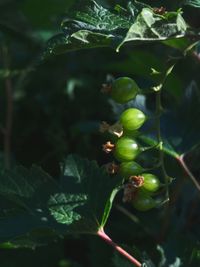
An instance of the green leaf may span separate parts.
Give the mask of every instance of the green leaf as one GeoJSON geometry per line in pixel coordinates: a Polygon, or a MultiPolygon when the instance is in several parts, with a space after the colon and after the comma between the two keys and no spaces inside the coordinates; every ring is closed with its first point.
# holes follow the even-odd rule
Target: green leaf
{"type": "Polygon", "coordinates": [[[200,0],[185,0],[184,3],[184,5],[188,5],[196,8],[200,8],[200,0]]]}
{"type": "Polygon", "coordinates": [[[126,15],[128,15],[128,11],[123,14],[111,11],[103,7],[96,2],[92,0],[87,2],[89,3],[88,4],[84,3],[83,8],[78,10],[79,11],[72,12],[73,19],[68,18],[64,20],[63,21],[61,25],[64,32],[73,32],[78,29],[85,30],[97,31],[102,32],[110,32],[119,31],[119,29],[126,29],[131,25],[131,21],[133,18],[129,12],[129,16],[126,15]]]}
{"type": "Polygon", "coordinates": [[[69,156],[65,163],[64,171],[64,175],[61,182],[61,186],[65,187],[67,181],[69,192],[78,192],[74,195],[77,197],[81,197],[83,201],[79,201],[79,207],[78,211],[81,218],[72,227],[73,231],[85,232],[94,233],[104,226],[107,220],[112,204],[114,198],[118,190],[118,188],[121,183],[121,178],[116,176],[117,177],[109,177],[105,172],[105,171],[97,166],[96,162],[92,161],[84,160],[76,156],[69,156]],[[70,179],[71,181],[71,187],[70,184],[70,179]]]}
{"type": "Polygon", "coordinates": [[[177,12],[167,12],[162,16],[157,14],[148,6],[136,1],[128,4],[127,9],[122,8],[118,6],[113,10],[109,10],[103,7],[94,1],[88,1],[88,5],[83,5],[83,8],[70,13],[70,17],[64,20],[61,25],[63,32],[49,40],[47,47],[44,53],[44,58],[54,55],[65,53],[65,52],[79,49],[103,47],[110,47],[114,48],[118,51],[121,46],[128,42],[132,42],[134,44],[141,42],[145,43],[148,42],[160,41],[179,38],[184,36],[186,31],[186,24],[179,11],[177,12]]]}
{"type": "Polygon", "coordinates": [[[103,169],[99,168],[95,162],[91,162],[80,158],[76,156],[69,156],[64,164],[63,170],[64,174],[58,183],[40,168],[34,166],[29,170],[21,166],[17,167],[12,170],[6,170],[1,172],[0,177],[0,207],[1,211],[0,218],[0,239],[1,247],[11,247],[15,248],[22,247],[34,247],[39,245],[43,245],[52,240],[55,240],[67,234],[74,233],[97,233],[98,229],[103,227],[107,220],[112,204],[113,199],[118,190],[118,187],[121,182],[121,178],[117,177],[109,177],[103,169]]]}
{"type": "Polygon", "coordinates": [[[60,223],[68,225],[72,224],[75,221],[79,221],[77,220],[81,219],[81,215],[74,211],[74,209],[85,204],[87,200],[87,195],[80,194],[80,195],[67,194],[59,193],[61,194],[56,193],[56,194],[51,196],[48,203],[50,212],[59,224],[60,223]]]}
{"type": "Polygon", "coordinates": [[[46,243],[49,236],[54,236],[52,239],[56,237],[55,232],[53,228],[49,217],[46,203],[49,196],[52,192],[60,190],[55,181],[46,173],[39,168],[34,166],[29,170],[21,166],[20,166],[10,170],[2,171],[0,175],[0,206],[1,210],[0,221],[0,242],[10,242],[13,246],[34,247],[37,245],[46,243]]]}
{"type": "Polygon", "coordinates": [[[43,56],[45,58],[52,55],[57,55],[65,53],[69,51],[72,51],[80,49],[84,49],[102,47],[112,46],[111,44],[113,40],[113,36],[106,35],[85,30],[81,30],[79,31],[74,33],[70,36],[62,34],[59,34],[53,37],[48,43],[47,49],[46,50],[43,56]]]}
{"type": "Polygon", "coordinates": [[[168,46],[175,48],[179,50],[184,51],[189,48],[192,43],[187,37],[182,37],[184,38],[177,38],[179,39],[173,38],[162,42],[168,46]]]}
{"type": "Polygon", "coordinates": [[[154,41],[158,40],[160,41],[169,39],[175,36],[178,38],[183,37],[186,30],[186,24],[183,19],[180,13],[173,12],[164,16],[161,16],[154,13],[152,9],[148,8],[143,8],[141,12],[138,16],[134,24],[130,28],[124,39],[120,44],[117,49],[118,50],[124,43],[129,42],[138,42],[136,41],[145,42],[154,41]]]}

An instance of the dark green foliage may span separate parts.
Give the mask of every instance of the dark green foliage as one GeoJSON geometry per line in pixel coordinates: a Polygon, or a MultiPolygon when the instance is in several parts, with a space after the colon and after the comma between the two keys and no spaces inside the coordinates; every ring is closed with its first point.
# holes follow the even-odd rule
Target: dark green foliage
{"type": "Polygon", "coordinates": [[[53,240],[70,233],[90,233],[95,234],[99,228],[103,227],[107,220],[117,188],[120,184],[120,179],[110,179],[103,170],[99,169],[96,163],[83,160],[76,156],[69,156],[64,165],[63,176],[60,183],[56,183],[50,176],[37,167],[33,167],[29,170],[23,167],[18,167],[11,171],[3,171],[0,178],[0,188],[1,204],[2,211],[0,219],[1,236],[1,242],[10,242],[5,244],[5,247],[10,244],[16,247],[33,247],[44,244],[48,241],[53,240]]]}
{"type": "MultiPolygon", "coordinates": [[[[104,267],[133,266],[125,258],[116,253],[105,243],[94,236],[100,228],[104,227],[106,232],[147,267],[196,267],[200,265],[199,220],[199,191],[183,169],[177,159],[183,159],[198,184],[200,175],[200,91],[199,56],[200,0],[149,1],[99,0],[95,1],[55,0],[42,1],[34,0],[0,0],[0,7],[0,185],[0,261],[2,267],[46,266],[51,267],[104,267]],[[106,138],[116,143],[117,139],[109,134],[101,135],[98,130],[101,121],[117,122],[125,109],[136,108],[142,110],[148,119],[136,133],[125,131],[129,138],[136,139],[139,147],[145,147],[146,151],[137,155],[136,175],[152,172],[159,178],[161,186],[151,197],[156,200],[156,209],[150,209],[147,213],[138,211],[131,205],[122,201],[123,195],[122,177],[107,174],[104,167],[97,167],[112,161],[113,157],[103,153],[101,148],[106,138]],[[136,98],[122,105],[114,103],[110,98],[99,92],[103,83],[111,84],[117,77],[129,77],[135,81],[141,90],[136,98]],[[163,85],[161,99],[162,104],[161,127],[165,166],[170,182],[169,191],[170,201],[166,203],[165,182],[160,166],[152,170],[155,166],[159,166],[155,117],[155,89],[163,85]],[[9,156],[5,150],[9,83],[11,86],[13,105],[9,156]],[[174,68],[162,83],[167,70],[174,64],[174,68]],[[4,169],[8,156],[10,169],[4,169]],[[165,7],[167,12],[158,12],[161,6],[165,7]]],[[[126,166],[124,172],[126,177],[130,167],[126,166]]]]}
{"type": "Polygon", "coordinates": [[[137,3],[130,3],[126,9],[122,9],[119,5],[115,10],[111,11],[103,7],[93,0],[89,1],[89,5],[83,5],[83,11],[78,11],[72,14],[72,18],[68,18],[62,22],[61,26],[64,33],[58,35],[49,41],[44,57],[50,56],[53,54],[61,54],[68,51],[86,48],[105,47],[114,47],[118,51],[121,46],[128,42],[145,42],[160,41],[176,37],[177,38],[183,37],[186,33],[187,28],[180,12],[168,12],[162,16],[156,14],[150,7],[137,3]]]}

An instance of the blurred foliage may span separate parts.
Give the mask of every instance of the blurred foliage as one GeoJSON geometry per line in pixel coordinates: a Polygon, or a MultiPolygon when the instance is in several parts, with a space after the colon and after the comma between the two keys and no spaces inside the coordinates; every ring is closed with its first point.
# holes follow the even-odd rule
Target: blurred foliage
{"type": "MultiPolygon", "coordinates": [[[[100,165],[107,163],[112,157],[103,154],[101,148],[102,144],[108,138],[97,131],[101,120],[115,122],[116,116],[115,112],[118,107],[113,107],[107,97],[100,92],[101,86],[109,77],[129,76],[135,79],[144,91],[156,84],[157,80],[151,73],[152,68],[158,71],[164,71],[169,60],[179,58],[172,74],[165,83],[162,99],[164,110],[164,115],[162,121],[162,134],[178,152],[186,154],[185,160],[200,184],[200,126],[199,122],[200,106],[199,45],[185,55],[183,51],[187,46],[184,39],[182,50],[172,39],[170,45],[161,43],[122,47],[119,54],[110,48],[101,48],[90,50],[74,51],[42,61],[42,55],[48,39],[54,35],[60,33],[62,20],[69,16],[69,11],[77,0],[0,0],[0,126],[2,131],[6,124],[6,118],[7,98],[5,89],[6,85],[6,79],[11,79],[14,106],[11,142],[11,151],[12,167],[19,163],[29,168],[33,163],[40,166],[51,175],[57,178],[60,174],[60,162],[65,159],[67,154],[76,153],[89,159],[97,160],[100,165]]],[[[140,258],[145,258],[147,266],[170,267],[196,267],[200,265],[200,228],[199,193],[174,158],[166,155],[166,168],[170,176],[175,178],[170,187],[170,194],[171,198],[169,206],[143,213],[135,211],[132,207],[125,205],[126,212],[121,211],[117,205],[113,207],[106,229],[117,243],[125,243],[129,251],[137,252],[140,258]]],[[[95,237],[74,235],[56,243],[33,250],[1,248],[0,261],[2,267],[36,266],[47,267],[60,267],[103,266],[107,267],[130,266],[124,259],[118,258],[108,246],[95,237]]],[[[200,27],[199,1],[181,0],[156,1],[144,0],[146,4],[157,7],[164,6],[170,11],[176,11],[181,7],[183,11],[183,16],[189,26],[194,27],[197,31],[200,27]]],[[[135,104],[139,105],[151,115],[155,109],[155,97],[150,93],[145,99],[140,97],[135,104]]],[[[122,0],[98,0],[99,4],[109,7],[119,4],[125,7],[128,1],[122,0]]],[[[152,159],[156,158],[157,154],[151,151],[140,158],[141,164],[147,164],[152,159]]],[[[4,166],[4,134],[1,130],[0,157],[0,167],[4,166]]],[[[151,133],[152,125],[151,120],[144,130],[151,133]]],[[[121,194],[116,197],[116,203],[121,203],[121,194]]]]}

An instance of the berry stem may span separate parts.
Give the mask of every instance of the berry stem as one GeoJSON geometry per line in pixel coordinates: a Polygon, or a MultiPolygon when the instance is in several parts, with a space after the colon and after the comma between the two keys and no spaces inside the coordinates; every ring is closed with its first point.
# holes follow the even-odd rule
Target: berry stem
{"type": "Polygon", "coordinates": [[[160,84],[156,87],[154,88],[156,95],[156,119],[155,117],[156,123],[157,137],[159,153],[159,161],[162,172],[164,177],[166,188],[166,200],[169,200],[169,176],[168,176],[165,168],[164,159],[164,154],[162,137],[161,132],[161,123],[160,118],[162,114],[163,110],[161,100],[161,95],[162,89],[165,83],[168,76],[172,71],[175,65],[176,64],[172,64],[166,71],[165,74],[162,79],[160,84]]]}
{"type": "Polygon", "coordinates": [[[104,241],[110,245],[122,255],[127,258],[130,262],[132,262],[135,266],[140,267],[142,266],[142,263],[141,263],[136,259],[128,253],[122,248],[112,241],[112,239],[105,233],[103,229],[100,229],[97,233],[97,235],[103,239],[104,241]]]}
{"type": "Polygon", "coordinates": [[[166,188],[166,199],[169,200],[169,179],[165,169],[164,158],[163,143],[161,133],[161,126],[160,117],[162,113],[161,96],[161,89],[163,87],[160,87],[160,88],[157,92],[156,90],[156,121],[157,137],[159,153],[159,159],[160,167],[162,171],[164,177],[166,188]]]}

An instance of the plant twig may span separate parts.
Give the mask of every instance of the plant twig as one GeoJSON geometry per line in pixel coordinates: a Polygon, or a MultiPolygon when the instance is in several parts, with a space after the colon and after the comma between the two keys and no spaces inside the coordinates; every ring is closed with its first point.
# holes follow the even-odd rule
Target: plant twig
{"type": "Polygon", "coordinates": [[[136,259],[128,253],[122,248],[112,241],[112,239],[105,233],[103,229],[100,229],[97,233],[97,235],[103,239],[104,241],[110,245],[122,255],[125,257],[136,266],[138,267],[142,267],[142,263],[141,263],[136,259]]]}
{"type": "Polygon", "coordinates": [[[137,224],[140,223],[140,220],[134,215],[122,206],[118,204],[115,204],[115,208],[117,209],[128,217],[135,223],[137,224]]]}
{"type": "Polygon", "coordinates": [[[185,172],[192,181],[198,190],[200,191],[200,185],[192,173],[189,169],[184,160],[184,154],[176,158],[179,163],[185,172]]]}
{"type": "Polygon", "coordinates": [[[164,160],[163,144],[162,140],[161,131],[161,126],[160,117],[162,113],[161,98],[161,88],[160,90],[156,92],[156,112],[157,114],[156,119],[157,135],[157,139],[159,146],[159,159],[160,167],[162,171],[164,177],[166,188],[166,198],[168,201],[169,197],[168,180],[168,176],[165,169],[164,160]]]}
{"type": "Polygon", "coordinates": [[[136,224],[138,224],[151,238],[155,239],[155,235],[154,237],[150,231],[149,231],[147,227],[145,227],[141,221],[131,212],[127,210],[127,209],[122,206],[118,204],[115,204],[115,206],[113,206],[126,216],[132,221],[136,224]]]}
{"type": "Polygon", "coordinates": [[[156,116],[156,128],[158,145],[159,153],[159,159],[160,167],[162,171],[164,177],[166,188],[166,200],[169,200],[169,178],[165,169],[164,158],[163,144],[161,132],[161,123],[160,119],[163,110],[161,100],[161,91],[166,80],[168,76],[174,68],[175,64],[173,64],[166,72],[160,84],[156,87],[155,86],[156,98],[156,112],[155,110],[156,116]]]}

